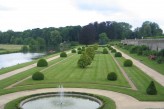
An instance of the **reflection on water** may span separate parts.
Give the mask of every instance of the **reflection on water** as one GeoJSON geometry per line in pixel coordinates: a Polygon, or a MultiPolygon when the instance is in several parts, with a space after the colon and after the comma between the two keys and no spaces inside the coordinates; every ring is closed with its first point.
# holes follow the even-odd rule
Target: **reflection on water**
{"type": "Polygon", "coordinates": [[[0,55],[0,68],[8,67],[11,66],[16,65],[22,63],[29,62],[33,60],[35,58],[37,58],[44,55],[43,53],[13,53],[9,54],[4,54],[0,55]]]}

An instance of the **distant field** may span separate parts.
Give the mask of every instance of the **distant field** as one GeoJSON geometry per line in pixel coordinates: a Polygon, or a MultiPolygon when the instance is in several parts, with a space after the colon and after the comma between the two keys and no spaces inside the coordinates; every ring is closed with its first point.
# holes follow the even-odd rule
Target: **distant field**
{"type": "Polygon", "coordinates": [[[0,44],[0,54],[4,53],[8,53],[13,52],[20,51],[22,46],[24,45],[16,45],[4,44],[0,44]]]}

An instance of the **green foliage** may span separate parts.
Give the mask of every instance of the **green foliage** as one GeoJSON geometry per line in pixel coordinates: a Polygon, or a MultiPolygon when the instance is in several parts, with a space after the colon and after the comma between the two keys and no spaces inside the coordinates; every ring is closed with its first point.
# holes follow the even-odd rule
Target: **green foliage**
{"type": "Polygon", "coordinates": [[[32,79],[35,80],[44,80],[44,74],[40,72],[36,72],[32,75],[32,79]]]}
{"type": "Polygon", "coordinates": [[[106,33],[102,33],[100,34],[99,35],[99,44],[102,45],[107,44],[109,40],[106,33]]]}
{"type": "Polygon", "coordinates": [[[107,79],[112,81],[116,81],[117,80],[117,76],[115,72],[111,72],[107,75],[107,79]]]}
{"type": "Polygon", "coordinates": [[[115,55],[115,57],[122,57],[122,54],[120,52],[116,52],[115,55]]]}
{"type": "Polygon", "coordinates": [[[60,55],[60,57],[67,57],[67,56],[66,52],[61,52],[60,55]]]}
{"type": "Polygon", "coordinates": [[[82,51],[80,50],[78,50],[78,54],[82,54],[82,51]]]}
{"type": "Polygon", "coordinates": [[[98,48],[98,44],[96,44],[93,46],[94,50],[97,50],[98,48]]]}
{"type": "Polygon", "coordinates": [[[130,67],[134,64],[133,63],[130,59],[126,59],[124,62],[124,66],[126,67],[130,67]]]}
{"type": "Polygon", "coordinates": [[[85,52],[87,56],[88,55],[93,61],[95,55],[95,51],[93,47],[87,47],[85,52]]]}
{"type": "Polygon", "coordinates": [[[80,68],[84,68],[92,63],[92,59],[85,53],[81,55],[79,61],[78,59],[78,63],[77,63],[80,68]]]}
{"type": "Polygon", "coordinates": [[[164,61],[162,57],[159,56],[157,59],[157,63],[160,64],[162,64],[163,60],[164,61]]]}
{"type": "Polygon", "coordinates": [[[157,95],[157,90],[155,85],[153,81],[151,81],[151,82],[146,90],[146,93],[149,95],[157,95]]]}
{"type": "Polygon", "coordinates": [[[48,66],[48,61],[47,63],[46,59],[40,59],[37,63],[37,67],[44,67],[48,66]]]}
{"type": "Polygon", "coordinates": [[[76,53],[76,50],[74,49],[73,48],[71,52],[73,53],[76,53]]]}
{"type": "Polygon", "coordinates": [[[131,46],[129,52],[132,53],[130,54],[137,53],[139,47],[137,46],[131,46]]]}
{"type": "Polygon", "coordinates": [[[84,51],[85,51],[85,47],[83,46],[81,50],[84,51]]]}
{"type": "Polygon", "coordinates": [[[103,50],[103,54],[108,54],[108,51],[105,47],[103,50]]]}
{"type": "Polygon", "coordinates": [[[28,50],[28,46],[24,45],[23,47],[22,45],[21,51],[25,53],[28,52],[29,48],[28,50]]]}
{"type": "Polygon", "coordinates": [[[78,49],[78,50],[82,50],[80,46],[78,49]]]}
{"type": "Polygon", "coordinates": [[[116,53],[117,52],[114,48],[113,50],[112,48],[111,53],[116,53]]]}

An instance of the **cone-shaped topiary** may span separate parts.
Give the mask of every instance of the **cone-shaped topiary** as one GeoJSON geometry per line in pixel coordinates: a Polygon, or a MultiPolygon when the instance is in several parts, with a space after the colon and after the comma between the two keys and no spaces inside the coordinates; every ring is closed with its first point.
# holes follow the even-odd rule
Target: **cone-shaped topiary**
{"type": "Polygon", "coordinates": [[[37,63],[37,67],[43,67],[48,66],[48,61],[47,63],[46,59],[40,59],[37,63]]]}
{"type": "Polygon", "coordinates": [[[115,72],[112,72],[107,75],[107,79],[113,81],[117,80],[117,76],[115,72]]]}
{"type": "Polygon", "coordinates": [[[126,67],[130,67],[134,64],[133,63],[130,59],[126,59],[124,62],[124,66],[126,67]]]}
{"type": "Polygon", "coordinates": [[[33,80],[44,80],[44,76],[41,72],[37,72],[33,74],[32,77],[33,80]]]}
{"type": "Polygon", "coordinates": [[[156,87],[153,81],[151,81],[151,82],[146,90],[146,93],[149,95],[157,95],[157,92],[156,87]]]}
{"type": "Polygon", "coordinates": [[[115,55],[115,57],[122,57],[122,54],[120,52],[116,52],[115,55]]]}
{"type": "Polygon", "coordinates": [[[60,57],[67,57],[67,56],[66,52],[61,52],[60,55],[60,57]]]}

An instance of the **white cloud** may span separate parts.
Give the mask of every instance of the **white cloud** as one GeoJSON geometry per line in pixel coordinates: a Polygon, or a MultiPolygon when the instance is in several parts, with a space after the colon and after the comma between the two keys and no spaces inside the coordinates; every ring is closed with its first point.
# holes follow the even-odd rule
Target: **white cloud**
{"type": "Polygon", "coordinates": [[[97,21],[101,22],[102,21],[122,21],[127,22],[134,26],[134,27],[138,26],[142,26],[141,25],[144,21],[149,20],[158,23],[164,30],[164,15],[162,12],[164,9],[163,4],[164,4],[163,0],[109,0],[1,0],[0,5],[0,30],[5,31],[9,29],[11,29],[17,31],[28,29],[36,28],[53,27],[57,27],[71,25],[85,25],[91,22],[97,21]]]}

